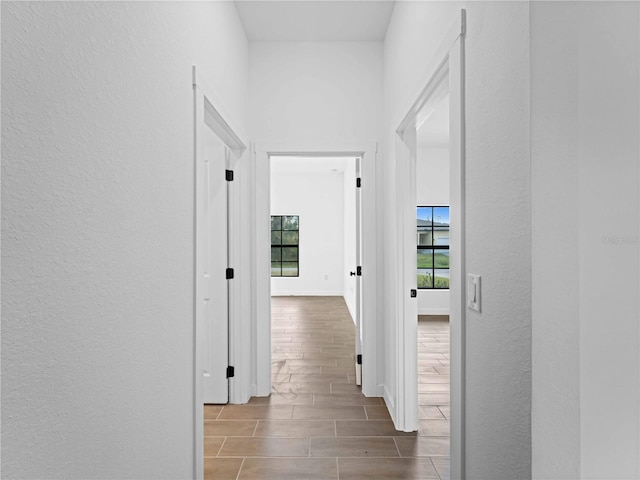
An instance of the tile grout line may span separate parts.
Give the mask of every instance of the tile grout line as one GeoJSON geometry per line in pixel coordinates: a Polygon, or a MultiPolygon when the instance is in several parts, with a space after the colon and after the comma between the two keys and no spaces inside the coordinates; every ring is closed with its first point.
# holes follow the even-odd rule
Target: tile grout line
{"type": "Polygon", "coordinates": [[[398,453],[398,457],[403,458],[399,449],[396,439],[396,437],[390,437],[393,439],[394,443],[395,446],[398,453]]]}
{"type": "Polygon", "coordinates": [[[432,465],[437,475],[440,480],[442,479],[442,477],[439,472],[433,461],[433,457],[428,457],[430,462],[432,465]]]}
{"type": "Polygon", "coordinates": [[[236,480],[239,480],[241,471],[244,465],[244,464],[246,457],[243,457],[242,460],[241,464],[236,477],[236,480]]]}
{"type": "Polygon", "coordinates": [[[228,437],[225,436],[223,441],[219,448],[218,453],[217,451],[216,457],[219,457],[223,447],[225,444],[228,437]]]}
{"type": "Polygon", "coordinates": [[[339,465],[339,461],[338,457],[335,458],[336,462],[336,474],[337,480],[340,480],[339,465]]]}
{"type": "Polygon", "coordinates": [[[259,423],[263,420],[259,419],[256,422],[256,427],[255,425],[254,430],[252,434],[252,438],[253,436],[254,438],[257,431],[259,423]]]}

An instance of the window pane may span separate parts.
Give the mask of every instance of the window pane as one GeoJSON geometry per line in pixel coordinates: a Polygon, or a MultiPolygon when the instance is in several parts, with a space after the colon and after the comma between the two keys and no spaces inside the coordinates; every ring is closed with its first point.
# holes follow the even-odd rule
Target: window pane
{"type": "Polygon", "coordinates": [[[418,288],[433,288],[433,283],[432,270],[428,269],[418,269],[417,276],[417,284],[418,288]]]}
{"type": "Polygon", "coordinates": [[[273,277],[277,277],[281,276],[281,263],[279,262],[271,262],[271,276],[273,277]]]}
{"type": "Polygon", "coordinates": [[[283,230],[299,230],[298,220],[298,216],[283,216],[282,227],[283,230]]]}
{"type": "Polygon", "coordinates": [[[417,245],[432,245],[432,225],[433,211],[432,207],[417,207],[417,245]]]}
{"type": "Polygon", "coordinates": [[[297,262],[298,260],[298,247],[282,247],[282,261],[285,262],[297,262]]]}
{"type": "Polygon", "coordinates": [[[281,244],[282,236],[282,232],[280,231],[271,231],[271,244],[274,245],[279,245],[281,244]]]}
{"type": "Polygon", "coordinates": [[[280,262],[282,258],[281,257],[281,248],[279,247],[271,247],[271,261],[274,262],[280,262]]]}
{"type": "Polygon", "coordinates": [[[433,207],[433,216],[434,224],[439,224],[449,226],[450,224],[449,211],[450,211],[449,207],[433,207]]]}
{"type": "Polygon", "coordinates": [[[282,276],[285,277],[297,277],[298,275],[298,263],[296,262],[283,262],[282,265],[282,276]]]}
{"type": "Polygon", "coordinates": [[[299,232],[297,231],[283,231],[282,234],[282,244],[287,245],[298,245],[299,239],[299,232]]]}
{"type": "Polygon", "coordinates": [[[433,245],[449,246],[449,227],[450,223],[449,212],[449,207],[434,207],[433,226],[433,245]]]}
{"type": "Polygon", "coordinates": [[[271,216],[271,230],[281,230],[281,221],[282,217],[280,216],[271,216]]]}
{"type": "Polygon", "coordinates": [[[449,287],[450,271],[447,269],[437,269],[434,271],[435,279],[435,283],[434,288],[441,288],[448,289],[449,287]]]}
{"type": "Polygon", "coordinates": [[[433,249],[417,249],[417,265],[418,269],[431,268],[433,267],[433,249]]]}
{"type": "Polygon", "coordinates": [[[434,258],[435,268],[449,268],[449,249],[437,249],[434,254],[434,258]]]}
{"type": "Polygon", "coordinates": [[[433,217],[433,207],[419,207],[421,206],[417,207],[417,219],[420,220],[428,221],[430,223],[433,217]]]}

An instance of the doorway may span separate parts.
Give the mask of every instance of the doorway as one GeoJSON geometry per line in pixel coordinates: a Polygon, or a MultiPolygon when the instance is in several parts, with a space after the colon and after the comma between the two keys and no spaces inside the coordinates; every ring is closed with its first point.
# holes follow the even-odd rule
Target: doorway
{"type": "MultiPolygon", "coordinates": [[[[256,302],[255,323],[257,347],[255,374],[256,396],[268,396],[271,391],[271,318],[271,214],[276,213],[282,216],[296,215],[291,211],[271,212],[271,163],[273,158],[292,157],[336,159],[342,157],[359,158],[360,173],[354,190],[361,213],[359,235],[361,249],[358,264],[342,270],[339,275],[343,275],[343,285],[354,282],[357,295],[359,289],[360,299],[353,304],[355,319],[360,319],[357,329],[358,346],[354,346],[356,359],[362,367],[362,393],[366,396],[383,396],[378,380],[378,359],[375,354],[377,347],[376,280],[375,163],[376,144],[363,148],[317,149],[295,148],[289,149],[256,147],[255,168],[256,242],[252,249],[256,259],[256,302]],[[363,238],[369,239],[362,243],[363,238]]],[[[326,272],[320,274],[320,281],[330,281],[331,276],[326,272]]],[[[298,217],[302,236],[304,227],[304,218],[298,217]]],[[[317,202],[323,202],[322,195],[318,195],[317,202]]],[[[303,263],[298,263],[300,269],[305,268],[303,263]]]]}
{"type": "MultiPolygon", "coordinates": [[[[360,380],[360,360],[362,352],[361,298],[362,282],[360,219],[360,157],[279,156],[273,155],[270,159],[270,202],[271,293],[272,299],[284,297],[318,297],[343,299],[357,332],[352,347],[354,375],[360,380]]],[[[288,370],[285,365],[289,360],[281,359],[274,362],[272,374],[288,370]]],[[[281,333],[272,318],[272,338],[279,341],[281,333]]],[[[284,346],[275,341],[271,349],[275,357],[284,346]]]]}
{"type": "MultiPolygon", "coordinates": [[[[416,242],[417,210],[418,205],[416,176],[418,157],[418,129],[437,110],[448,96],[449,132],[448,146],[449,168],[449,221],[448,258],[450,339],[450,465],[452,478],[464,478],[464,402],[465,370],[464,365],[465,299],[465,235],[464,130],[464,55],[465,11],[461,10],[460,18],[455,21],[442,41],[410,108],[398,124],[396,141],[397,151],[397,208],[399,239],[398,260],[398,295],[399,303],[397,329],[398,373],[398,406],[395,417],[401,429],[418,430],[418,324],[417,320],[418,312],[418,255],[416,242]]],[[[435,283],[437,277],[443,278],[443,272],[436,268],[436,249],[432,238],[430,248],[424,250],[426,256],[431,255],[431,265],[425,265],[425,270],[431,267],[431,282],[435,283]]],[[[432,236],[434,231],[433,214],[436,205],[432,205],[432,236]]]]}
{"type": "Polygon", "coordinates": [[[212,88],[194,65],[192,72],[194,116],[194,347],[194,466],[196,478],[202,478],[204,470],[204,404],[222,404],[238,399],[243,389],[243,383],[248,383],[248,375],[243,381],[234,382],[233,365],[248,365],[236,331],[249,330],[239,292],[247,285],[249,264],[242,254],[244,242],[241,237],[242,212],[248,209],[248,202],[241,202],[247,182],[235,182],[234,172],[243,168],[246,163],[243,157],[247,149],[234,129],[230,117],[222,111],[212,88]]]}
{"type": "MultiPolygon", "coordinates": [[[[450,202],[449,189],[450,171],[449,148],[449,93],[432,109],[419,113],[416,128],[416,201],[417,299],[418,405],[419,435],[448,446],[450,438],[450,330],[449,322],[450,304],[450,202]]],[[[437,458],[443,471],[449,470],[449,458],[437,458]]]]}

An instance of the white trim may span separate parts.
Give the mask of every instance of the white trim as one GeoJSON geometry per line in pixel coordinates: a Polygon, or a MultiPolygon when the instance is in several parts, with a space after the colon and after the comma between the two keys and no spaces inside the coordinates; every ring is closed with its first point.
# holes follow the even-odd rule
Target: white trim
{"type": "MultiPolygon", "coordinates": [[[[246,168],[247,147],[237,132],[245,138],[242,131],[232,128],[233,122],[215,92],[193,65],[192,71],[192,78],[194,109],[194,208],[194,255],[193,259],[194,283],[194,299],[193,314],[194,336],[193,340],[194,366],[194,478],[201,480],[204,476],[204,423],[203,386],[200,339],[202,335],[200,312],[198,307],[201,289],[201,276],[197,259],[199,249],[198,238],[197,204],[198,186],[198,162],[203,153],[203,142],[200,130],[205,123],[223,141],[230,151],[230,168],[246,168]]],[[[229,261],[239,274],[229,285],[229,363],[236,367],[237,376],[229,381],[229,402],[248,402],[250,388],[248,371],[250,351],[243,340],[250,330],[246,303],[240,294],[250,287],[250,277],[247,273],[250,269],[249,260],[241,251],[247,247],[248,240],[243,239],[242,230],[247,227],[243,223],[242,211],[249,209],[247,203],[242,199],[248,184],[248,178],[241,181],[236,177],[237,185],[230,189],[229,232],[229,261]]]]}
{"type": "Polygon", "coordinates": [[[382,395],[385,400],[387,407],[390,412],[395,410],[396,407],[393,394],[390,392],[387,385],[384,385],[382,388],[383,393],[382,395]]]}
{"type": "Polygon", "coordinates": [[[457,251],[459,255],[453,257],[450,267],[452,282],[450,286],[450,365],[451,385],[450,389],[451,407],[450,441],[451,479],[466,479],[465,458],[466,419],[465,415],[466,389],[466,231],[465,156],[465,81],[464,36],[460,36],[451,48],[449,57],[450,67],[450,189],[451,206],[450,210],[452,218],[450,243],[453,252],[457,251]]]}
{"type": "Polygon", "coordinates": [[[248,135],[237,121],[233,117],[221,99],[216,93],[216,91],[208,80],[206,76],[201,73],[201,69],[197,69],[195,65],[192,68],[192,85],[200,89],[205,95],[214,108],[217,115],[217,123],[224,126],[221,130],[223,136],[227,136],[228,140],[223,139],[224,142],[232,148],[240,148],[244,150],[248,147],[241,139],[247,139],[248,135]]]}
{"type": "Polygon", "coordinates": [[[443,88],[450,93],[450,165],[451,251],[456,254],[451,256],[450,318],[451,338],[451,434],[450,439],[451,479],[465,479],[465,333],[465,230],[465,211],[464,76],[464,38],[466,26],[466,13],[464,8],[440,44],[417,88],[397,122],[396,151],[398,223],[398,307],[396,323],[397,373],[398,377],[397,406],[390,409],[397,429],[408,431],[417,429],[417,349],[416,326],[417,298],[410,298],[408,290],[416,288],[415,263],[415,221],[416,190],[415,179],[416,157],[415,126],[418,113],[441,96],[443,88]]]}
{"type": "Polygon", "coordinates": [[[416,85],[417,85],[404,103],[405,107],[398,111],[403,112],[401,117],[398,117],[391,125],[398,125],[397,130],[400,130],[405,120],[410,116],[411,112],[417,113],[414,109],[415,106],[424,100],[425,91],[430,81],[441,66],[442,62],[447,58],[452,47],[459,37],[464,35],[466,31],[466,11],[462,8],[460,17],[453,22],[431,59],[416,85]]]}
{"type": "Polygon", "coordinates": [[[268,222],[270,215],[270,204],[269,185],[270,181],[269,156],[363,157],[361,169],[363,203],[362,204],[362,226],[366,240],[362,247],[363,287],[363,368],[362,391],[365,396],[381,396],[382,390],[377,367],[377,310],[376,306],[377,290],[376,181],[376,161],[377,143],[373,141],[364,141],[359,143],[346,144],[339,142],[328,144],[257,144],[255,148],[256,194],[254,221],[256,225],[254,253],[257,262],[255,300],[257,307],[254,325],[257,343],[256,376],[255,380],[257,395],[261,396],[268,395],[271,389],[270,332],[270,265],[268,245],[270,232],[268,222]]]}
{"type": "Polygon", "coordinates": [[[341,156],[348,157],[361,155],[365,152],[377,153],[377,141],[368,141],[348,143],[337,142],[340,148],[336,148],[336,143],[317,143],[313,144],[303,143],[283,143],[277,142],[271,143],[259,141],[255,143],[255,152],[265,152],[272,156],[294,156],[317,157],[334,157],[341,156]]]}
{"type": "Polygon", "coordinates": [[[255,172],[255,199],[251,215],[254,228],[252,232],[252,264],[256,266],[253,275],[256,289],[252,291],[253,299],[256,308],[252,312],[251,324],[255,355],[252,359],[251,377],[256,386],[255,396],[268,396],[271,392],[271,339],[270,250],[270,163],[269,154],[256,148],[252,166],[255,172]]]}

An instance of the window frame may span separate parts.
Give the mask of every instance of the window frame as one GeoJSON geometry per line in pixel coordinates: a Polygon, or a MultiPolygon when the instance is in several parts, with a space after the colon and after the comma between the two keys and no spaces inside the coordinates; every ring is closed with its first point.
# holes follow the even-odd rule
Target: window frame
{"type": "Polygon", "coordinates": [[[273,232],[280,232],[280,244],[274,244],[272,239],[270,243],[271,247],[270,253],[271,261],[270,259],[271,265],[270,269],[272,278],[298,278],[300,275],[300,264],[299,260],[300,254],[300,224],[299,215],[271,215],[271,240],[273,237],[273,232]],[[298,232],[298,239],[296,244],[286,244],[282,243],[283,232],[298,232]],[[280,264],[280,275],[275,275],[273,271],[274,266],[273,253],[274,248],[280,248],[280,259],[276,262],[280,264]],[[294,247],[296,248],[296,259],[284,261],[283,258],[283,248],[294,247]],[[296,275],[283,275],[283,263],[296,263],[296,275]],[[296,219],[297,229],[284,229],[284,217],[295,217],[296,219]],[[273,229],[273,220],[278,217],[280,218],[280,229],[273,229]]]}
{"type": "MultiPolygon", "coordinates": [[[[435,279],[436,277],[435,270],[446,270],[450,272],[451,269],[450,262],[448,268],[436,267],[436,253],[439,251],[447,251],[450,255],[450,239],[448,245],[435,245],[435,239],[434,212],[436,208],[447,208],[450,216],[450,205],[418,205],[416,208],[416,221],[418,217],[417,213],[419,209],[431,209],[431,227],[430,231],[432,245],[421,244],[419,241],[421,237],[421,233],[416,230],[417,237],[416,241],[417,245],[417,256],[421,250],[431,250],[432,259],[431,263],[431,267],[423,268],[418,268],[418,261],[416,261],[416,275],[418,275],[419,270],[430,270],[432,281],[432,286],[421,286],[417,283],[418,290],[450,290],[450,274],[449,277],[449,283],[447,287],[437,287],[435,279]]],[[[449,221],[449,229],[450,227],[450,219],[449,221]]]]}

